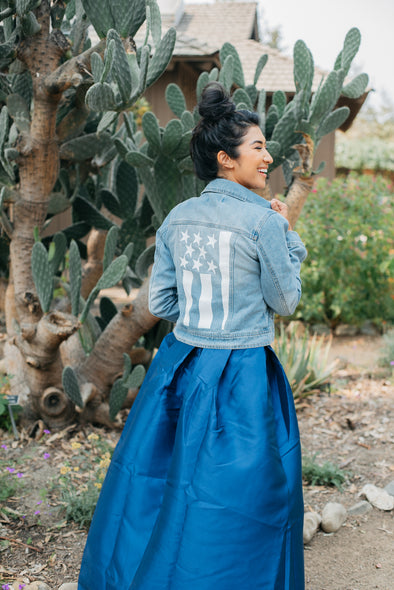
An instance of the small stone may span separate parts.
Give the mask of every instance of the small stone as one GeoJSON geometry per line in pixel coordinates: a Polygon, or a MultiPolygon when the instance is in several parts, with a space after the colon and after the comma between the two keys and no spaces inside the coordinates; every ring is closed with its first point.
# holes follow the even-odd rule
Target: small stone
{"type": "Polygon", "coordinates": [[[380,332],[377,326],[371,321],[366,320],[362,325],[360,329],[361,334],[368,336],[377,336],[381,333],[380,332]]]}
{"type": "Polygon", "coordinates": [[[336,366],[336,370],[343,370],[347,368],[349,364],[349,363],[348,359],[342,356],[337,356],[335,359],[336,366]]]}
{"type": "Polygon", "coordinates": [[[321,517],[318,513],[314,512],[308,512],[304,514],[303,542],[305,544],[309,543],[317,531],[320,525],[321,521],[321,517]]]}
{"type": "Polygon", "coordinates": [[[322,335],[330,335],[331,333],[330,327],[325,324],[314,324],[310,326],[310,330],[313,334],[322,335]]]}
{"type": "Polygon", "coordinates": [[[372,511],[372,505],[367,501],[364,500],[357,503],[348,509],[348,514],[352,516],[359,516],[367,514],[371,509],[372,511]]]}
{"type": "Polygon", "coordinates": [[[338,336],[354,336],[358,334],[359,330],[360,329],[356,326],[347,324],[339,324],[335,329],[335,335],[338,336]]]}
{"type": "Polygon", "coordinates": [[[59,590],[78,590],[78,583],[63,583],[59,588],[59,590]]]}
{"type": "Polygon", "coordinates": [[[322,518],[321,527],[326,533],[330,533],[335,532],[342,526],[346,519],[347,512],[344,506],[340,503],[330,502],[324,508],[322,514],[322,518]]]}
{"type": "Polygon", "coordinates": [[[385,489],[378,487],[372,484],[365,484],[360,493],[360,496],[365,496],[368,501],[375,507],[381,510],[388,511],[392,510],[394,507],[394,496],[390,495],[385,489]]]}
{"type": "Polygon", "coordinates": [[[389,494],[392,496],[394,496],[394,480],[385,486],[384,490],[389,494]]]}
{"type": "Polygon", "coordinates": [[[294,321],[289,322],[288,326],[286,328],[286,333],[290,335],[294,332],[294,335],[300,338],[301,338],[305,335],[306,329],[305,324],[301,321],[294,320],[294,321]]]}
{"type": "Polygon", "coordinates": [[[35,581],[31,583],[31,584],[24,586],[24,590],[51,590],[49,586],[44,582],[40,581],[35,581]]]}

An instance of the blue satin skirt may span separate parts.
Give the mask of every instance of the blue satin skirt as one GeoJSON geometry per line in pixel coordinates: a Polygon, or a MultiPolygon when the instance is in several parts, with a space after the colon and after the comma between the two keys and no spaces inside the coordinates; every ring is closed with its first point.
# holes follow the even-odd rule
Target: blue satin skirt
{"type": "Polygon", "coordinates": [[[303,508],[299,433],[291,390],[279,361],[270,347],[236,350],[200,349],[180,342],[171,334],[166,337],[154,359],[131,411],[116,449],[104,483],[89,532],[80,570],[78,590],[304,590],[303,540],[302,536],[303,508]]]}

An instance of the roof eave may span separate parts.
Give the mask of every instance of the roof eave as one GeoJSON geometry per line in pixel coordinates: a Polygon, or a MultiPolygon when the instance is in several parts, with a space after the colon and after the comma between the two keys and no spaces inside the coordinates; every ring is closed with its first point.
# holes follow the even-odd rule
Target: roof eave
{"type": "Polygon", "coordinates": [[[344,106],[348,106],[350,110],[350,113],[347,119],[339,129],[344,132],[348,131],[352,125],[354,121],[365,101],[371,89],[367,89],[359,98],[353,99],[341,95],[336,105],[336,108],[344,106]]]}

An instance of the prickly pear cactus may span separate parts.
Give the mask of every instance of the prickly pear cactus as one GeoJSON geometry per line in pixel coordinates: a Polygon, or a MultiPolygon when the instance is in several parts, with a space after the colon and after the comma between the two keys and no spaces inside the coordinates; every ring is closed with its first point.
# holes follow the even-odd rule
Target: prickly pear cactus
{"type": "Polygon", "coordinates": [[[33,247],[31,261],[33,278],[42,310],[45,313],[49,311],[53,296],[54,284],[54,276],[48,256],[48,252],[45,247],[41,242],[36,242],[33,247]]]}
{"type": "Polygon", "coordinates": [[[120,0],[113,9],[111,3],[106,0],[101,0],[97,3],[90,0],[85,0],[83,4],[87,14],[100,37],[106,37],[107,45],[103,62],[98,54],[93,54],[91,64],[93,76],[95,82],[86,93],[86,103],[91,110],[103,112],[108,111],[122,112],[129,109],[158,78],[163,74],[169,63],[174,49],[176,35],[175,28],[170,28],[161,38],[161,15],[155,0],[148,0],[145,7],[145,0],[133,0],[130,5],[129,0],[120,0]],[[129,42],[123,42],[138,29],[146,17],[147,21],[147,32],[144,45],[138,50],[129,42]],[[147,44],[151,35],[152,43],[147,44]]]}
{"type": "Polygon", "coordinates": [[[123,355],[124,361],[124,369],[122,377],[116,380],[113,385],[110,393],[109,404],[110,412],[109,410],[110,419],[114,420],[118,412],[120,411],[127,396],[129,389],[137,388],[140,387],[144,379],[146,373],[145,368],[141,365],[137,365],[132,369],[131,361],[129,355],[125,354],[123,355]]]}
{"type": "Polygon", "coordinates": [[[66,394],[75,404],[81,408],[83,408],[83,402],[77,377],[72,367],[67,365],[63,370],[62,376],[62,380],[63,388],[66,394]]]}
{"type": "Polygon", "coordinates": [[[166,99],[171,109],[179,118],[171,120],[164,128],[160,126],[158,119],[152,112],[146,112],[142,118],[142,128],[146,142],[140,146],[135,136],[135,129],[129,128],[128,142],[117,142],[116,146],[121,157],[136,169],[140,181],[143,186],[154,215],[153,222],[156,228],[160,225],[164,218],[175,205],[185,199],[197,195],[201,192],[203,185],[193,174],[193,168],[189,154],[191,131],[195,123],[194,115],[186,109],[186,101],[182,91],[176,84],[170,84],[166,90],[166,99]]]}
{"type": "MultiPolygon", "coordinates": [[[[312,86],[314,75],[314,64],[312,54],[303,41],[297,41],[294,47],[294,80],[296,91],[294,98],[288,102],[282,90],[274,93],[272,103],[267,112],[265,107],[266,99],[264,90],[258,91],[256,86],[268,59],[268,55],[262,55],[256,66],[253,84],[246,86],[241,61],[235,47],[226,42],[219,53],[222,65],[219,80],[229,89],[237,87],[233,93],[233,98],[238,108],[254,109],[259,113],[262,130],[267,140],[267,147],[274,159],[270,167],[270,171],[282,165],[286,181],[290,184],[294,168],[300,165],[300,156],[294,146],[306,143],[311,151],[310,162],[316,148],[322,137],[340,127],[349,115],[348,107],[335,108],[341,94],[353,98],[361,96],[365,91],[368,81],[367,74],[361,74],[344,84],[353,59],[358,50],[361,38],[359,30],[355,28],[350,30],[346,36],[343,48],[336,61],[334,69],[321,83],[317,91],[312,94],[312,86]]],[[[202,72],[197,85],[197,97],[201,94],[202,89],[207,82],[211,80],[207,72],[202,72]]],[[[311,169],[302,171],[307,175],[313,173],[311,169]]],[[[173,101],[176,106],[175,92],[173,101]]]]}

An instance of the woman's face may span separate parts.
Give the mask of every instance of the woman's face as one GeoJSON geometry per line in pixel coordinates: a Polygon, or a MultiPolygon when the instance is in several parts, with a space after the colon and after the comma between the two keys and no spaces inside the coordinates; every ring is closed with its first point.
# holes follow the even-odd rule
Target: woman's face
{"type": "Polygon", "coordinates": [[[273,160],[266,148],[266,140],[260,128],[256,125],[250,127],[244,136],[242,142],[238,147],[238,157],[234,159],[229,157],[225,152],[219,152],[218,156],[220,176],[238,183],[251,190],[264,188],[266,184],[267,173],[269,165],[273,160]]]}

